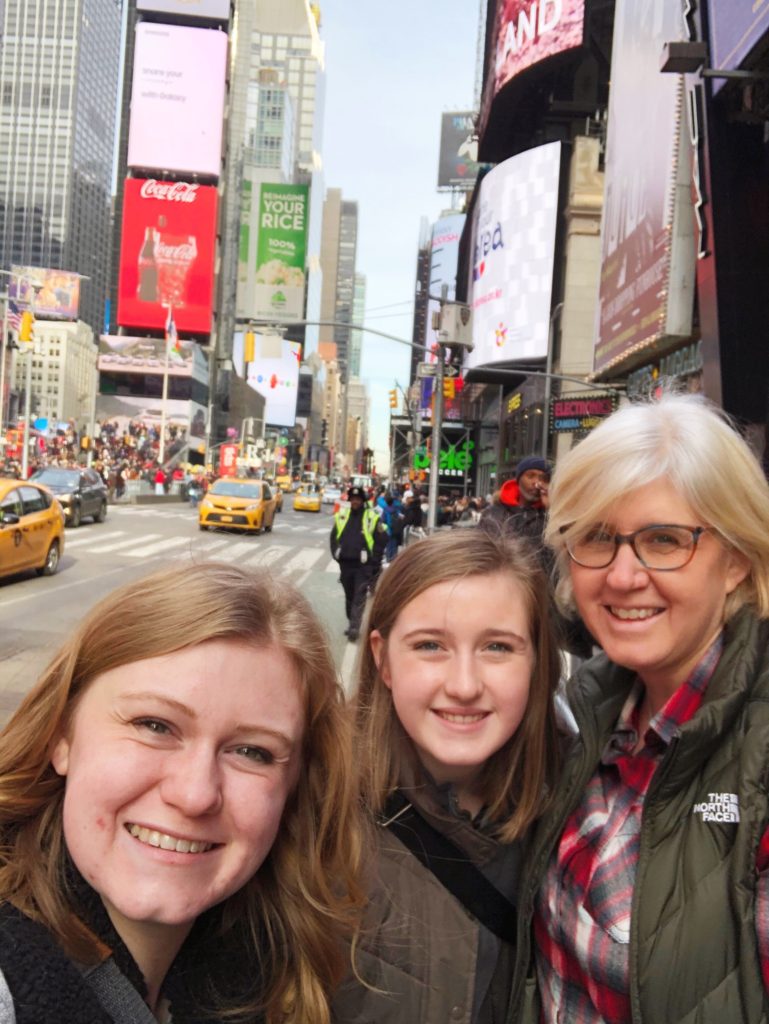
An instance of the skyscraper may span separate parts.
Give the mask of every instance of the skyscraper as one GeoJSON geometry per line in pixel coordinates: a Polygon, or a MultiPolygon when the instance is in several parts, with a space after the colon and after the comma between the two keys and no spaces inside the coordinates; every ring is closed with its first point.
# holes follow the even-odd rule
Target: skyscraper
{"type": "Polygon", "coordinates": [[[81,283],[80,317],[98,333],[103,322],[110,258],[112,160],[116,122],[116,102],[121,62],[122,0],[7,0],[0,4],[2,43],[0,50],[0,263],[7,269],[12,263],[73,270],[91,279],[81,283]]]}
{"type": "Polygon", "coordinates": [[[352,324],[357,247],[358,211],[357,202],[342,199],[341,189],[331,188],[327,190],[323,211],[323,223],[321,241],[321,264],[323,275],[323,283],[321,297],[321,320],[333,321],[344,326],[321,328],[319,353],[324,358],[337,360],[342,371],[343,379],[347,380],[351,329],[343,325],[352,324]]]}

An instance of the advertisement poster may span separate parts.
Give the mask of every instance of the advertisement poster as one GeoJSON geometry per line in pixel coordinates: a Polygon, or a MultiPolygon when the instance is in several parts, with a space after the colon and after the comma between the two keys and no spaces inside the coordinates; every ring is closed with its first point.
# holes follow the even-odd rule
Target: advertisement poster
{"type": "Polygon", "coordinates": [[[255,360],[244,367],[244,355],[243,332],[236,332],[233,341],[233,364],[238,374],[259,394],[265,397],[264,424],[272,426],[291,426],[295,425],[299,374],[299,366],[301,359],[301,345],[276,335],[256,334],[255,360]]]}
{"type": "MultiPolygon", "coordinates": [[[[120,430],[126,432],[129,423],[142,423],[148,427],[153,426],[159,428],[164,416],[160,398],[147,396],[112,395],[99,394],[97,398],[96,411],[98,421],[108,420],[117,423],[120,430]]],[[[204,406],[188,400],[176,399],[167,399],[165,405],[165,425],[176,427],[180,434],[179,441],[186,435],[199,439],[204,439],[206,432],[206,410],[204,406]]]]}
{"type": "Polygon", "coordinates": [[[149,11],[224,21],[229,21],[231,0],[137,0],[137,9],[141,11],[149,11]]]}
{"type": "Polygon", "coordinates": [[[541,60],[581,45],[583,40],[585,5],[584,0],[499,0],[495,37],[494,73],[491,79],[494,95],[511,79],[541,60]]]}
{"type": "MultiPolygon", "coordinates": [[[[722,70],[733,70],[739,68],[752,49],[769,27],[769,0],[709,0],[710,44],[710,67],[722,70]]],[[[716,93],[725,83],[724,79],[714,78],[713,89],[716,93]]]]}
{"type": "Polygon", "coordinates": [[[548,347],[561,158],[561,143],[550,143],[512,157],[498,165],[483,178],[474,214],[472,246],[473,264],[470,302],[473,313],[473,348],[464,361],[465,370],[485,365],[545,359],[548,347]]]}
{"type": "Polygon", "coordinates": [[[308,219],[308,185],[261,184],[259,192],[258,203],[258,223],[255,254],[254,309],[246,315],[261,319],[301,319],[304,306],[306,247],[308,219]]]}
{"type": "Polygon", "coordinates": [[[171,308],[178,333],[208,334],[211,324],[217,208],[217,188],[186,182],[163,182],[152,179],[126,179],[125,183],[118,295],[117,323],[122,326],[164,330],[171,308]]]}
{"type": "Polygon", "coordinates": [[[693,293],[694,251],[690,156],[680,157],[679,147],[688,141],[688,129],[682,123],[683,86],[680,76],[659,73],[659,56],[664,42],[686,38],[681,7],[663,0],[619,0],[616,6],[605,171],[605,193],[602,226],[602,260],[594,370],[600,371],[620,362],[664,336],[690,333],[693,298],[679,323],[673,323],[669,314],[684,281],[693,293]],[[678,245],[677,217],[688,217],[692,223],[688,250],[678,245]]]}
{"type": "MultiPolygon", "coordinates": [[[[166,341],[162,339],[121,335],[102,335],[99,341],[98,370],[113,373],[158,374],[166,372],[166,341]]],[[[192,377],[204,384],[208,384],[208,370],[206,358],[197,342],[178,340],[176,346],[168,346],[168,375],[176,377],[192,377]]]]}
{"type": "Polygon", "coordinates": [[[159,169],[185,174],[200,174],[218,177],[220,171],[228,37],[223,31],[141,21],[136,27],[136,40],[127,161],[129,167],[150,170],[159,169]]]}
{"type": "Polygon", "coordinates": [[[481,165],[477,161],[478,143],[475,130],[475,115],[473,111],[442,113],[438,179],[438,188],[461,188],[472,191],[481,165]]]}
{"type": "Polygon", "coordinates": [[[77,320],[79,303],[80,279],[77,274],[61,270],[14,265],[10,268],[12,276],[8,277],[8,286],[9,298],[19,304],[32,307],[33,303],[35,315],[42,319],[54,319],[77,320]],[[36,296],[34,284],[38,286],[36,296]]]}

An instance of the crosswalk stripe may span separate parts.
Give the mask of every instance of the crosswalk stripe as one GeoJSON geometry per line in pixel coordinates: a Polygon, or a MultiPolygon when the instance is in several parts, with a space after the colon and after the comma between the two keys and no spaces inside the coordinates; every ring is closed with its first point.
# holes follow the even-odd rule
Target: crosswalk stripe
{"type": "MultiPolygon", "coordinates": [[[[105,544],[100,544],[87,550],[89,554],[97,554],[114,552],[121,549],[130,548],[138,542],[135,536],[130,538],[116,541],[105,544]]],[[[160,537],[160,534],[146,534],[140,540],[145,543],[160,537]]],[[[121,553],[131,554],[133,552],[125,551],[121,553]]]]}
{"type": "MultiPolygon", "coordinates": [[[[81,532],[81,534],[75,538],[71,538],[68,532],[65,536],[65,549],[69,549],[73,547],[78,547],[93,543],[95,538],[93,534],[89,532],[81,532]]],[[[99,532],[97,538],[99,542],[109,539],[125,536],[125,530],[118,530],[105,533],[99,532]]]]}
{"type": "Polygon", "coordinates": [[[329,562],[326,566],[324,571],[327,573],[336,573],[339,569],[339,565],[337,561],[331,558],[329,562]]]}
{"type": "Polygon", "coordinates": [[[288,572],[311,569],[319,559],[323,556],[323,552],[317,549],[311,548],[300,548],[285,566],[282,567],[284,572],[288,572]]]}
{"type": "Polygon", "coordinates": [[[183,546],[192,547],[191,538],[187,537],[166,537],[154,543],[148,544],[130,551],[124,552],[128,557],[137,558],[141,558],[151,556],[156,554],[169,552],[173,549],[183,546]]]}

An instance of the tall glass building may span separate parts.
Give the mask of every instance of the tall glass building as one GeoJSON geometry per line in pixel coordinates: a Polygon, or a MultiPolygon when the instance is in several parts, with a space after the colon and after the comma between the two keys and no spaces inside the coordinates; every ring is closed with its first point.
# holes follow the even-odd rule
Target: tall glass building
{"type": "Polygon", "coordinates": [[[81,287],[80,317],[98,333],[102,327],[109,280],[112,166],[116,123],[116,103],[121,64],[122,0],[0,0],[0,263],[6,270],[14,263],[71,270],[90,278],[81,287]]]}

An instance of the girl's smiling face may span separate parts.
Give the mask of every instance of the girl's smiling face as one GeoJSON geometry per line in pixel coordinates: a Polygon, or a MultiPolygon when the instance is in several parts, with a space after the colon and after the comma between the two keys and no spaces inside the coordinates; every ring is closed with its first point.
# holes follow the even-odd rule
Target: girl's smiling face
{"type": "Polygon", "coordinates": [[[66,779],[63,815],[64,838],[76,867],[101,897],[120,936],[163,925],[183,937],[199,914],[236,892],[256,873],[274,842],[287,799],[298,777],[304,721],[299,675],[286,653],[274,647],[258,647],[236,640],[213,640],[169,654],[118,667],[92,680],[79,700],[68,729],[53,746],[52,767],[66,779]]]}
{"type": "Polygon", "coordinates": [[[420,761],[437,783],[455,783],[462,807],[478,810],[473,790],[486,761],[514,735],[525,713],[535,659],[528,611],[523,590],[509,573],[499,573],[456,578],[427,588],[402,609],[386,641],[376,629],[371,635],[372,652],[385,685],[390,689],[397,716],[414,745],[420,761]]]}

